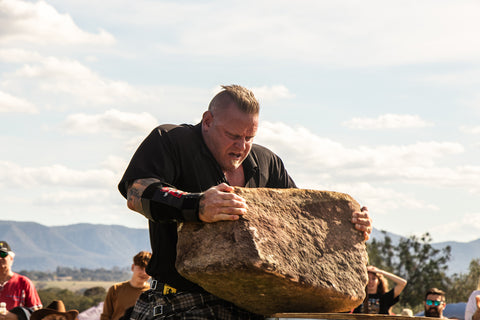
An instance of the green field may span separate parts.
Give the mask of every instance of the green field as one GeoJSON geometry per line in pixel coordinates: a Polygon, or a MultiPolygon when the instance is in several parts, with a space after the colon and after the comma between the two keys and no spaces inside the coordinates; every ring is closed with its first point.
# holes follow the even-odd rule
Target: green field
{"type": "Polygon", "coordinates": [[[74,292],[79,291],[90,288],[97,287],[102,287],[107,289],[118,281],[58,281],[34,281],[35,286],[39,290],[43,289],[54,288],[67,289],[74,292]]]}

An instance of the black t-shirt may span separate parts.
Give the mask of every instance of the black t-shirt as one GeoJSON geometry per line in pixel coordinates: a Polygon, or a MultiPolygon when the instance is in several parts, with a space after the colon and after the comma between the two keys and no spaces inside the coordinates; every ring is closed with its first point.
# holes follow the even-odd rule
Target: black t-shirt
{"type": "MultiPolygon", "coordinates": [[[[394,289],[393,289],[382,295],[376,294],[368,294],[368,300],[367,298],[368,308],[368,314],[388,314],[390,307],[397,303],[399,301],[399,297],[394,297],[394,289]]],[[[354,313],[366,313],[364,306],[364,302],[354,310],[354,313]]]]}
{"type": "MultiPolygon", "coordinates": [[[[153,130],[137,149],[118,186],[122,195],[126,198],[127,185],[135,179],[148,178],[156,178],[163,182],[171,185],[180,190],[187,192],[202,192],[223,182],[228,183],[220,167],[204,142],[201,132],[201,124],[193,125],[162,125],[153,130]]],[[[157,280],[168,284],[180,290],[201,290],[198,286],[184,278],[175,269],[177,234],[177,221],[153,221],[149,220],[149,227],[152,256],[147,268],[147,273],[157,280]]],[[[246,187],[295,188],[295,183],[288,174],[280,158],[271,151],[259,145],[253,144],[252,149],[243,164],[246,187]]],[[[180,212],[177,220],[181,220],[180,212]]]]}

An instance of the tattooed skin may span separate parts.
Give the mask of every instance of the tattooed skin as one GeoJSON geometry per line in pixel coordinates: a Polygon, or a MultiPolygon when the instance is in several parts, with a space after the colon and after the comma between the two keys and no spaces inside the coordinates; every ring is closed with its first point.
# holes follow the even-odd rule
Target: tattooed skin
{"type": "Polygon", "coordinates": [[[140,179],[134,180],[132,184],[128,187],[127,192],[127,204],[130,209],[143,214],[143,210],[141,200],[141,196],[146,188],[151,184],[160,181],[159,179],[151,178],[146,178],[144,179],[140,179]]]}

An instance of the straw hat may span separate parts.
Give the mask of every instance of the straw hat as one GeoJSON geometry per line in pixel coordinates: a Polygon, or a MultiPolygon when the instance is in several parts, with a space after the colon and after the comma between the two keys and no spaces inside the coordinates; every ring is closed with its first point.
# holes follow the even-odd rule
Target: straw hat
{"type": "Polygon", "coordinates": [[[30,320],[40,320],[47,316],[51,314],[61,315],[65,316],[67,320],[75,320],[77,317],[79,313],[77,310],[72,310],[66,311],[64,304],[62,300],[55,300],[46,307],[35,311],[31,314],[30,320]]]}

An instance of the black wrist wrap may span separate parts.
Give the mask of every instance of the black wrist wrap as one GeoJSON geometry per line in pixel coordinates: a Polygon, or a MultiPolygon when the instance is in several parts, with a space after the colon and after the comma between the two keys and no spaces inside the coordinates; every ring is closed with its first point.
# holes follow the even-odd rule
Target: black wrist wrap
{"type": "Polygon", "coordinates": [[[173,188],[161,182],[157,182],[150,185],[145,189],[141,197],[142,201],[142,205],[145,216],[151,220],[156,221],[176,220],[179,221],[200,221],[198,216],[199,202],[202,195],[201,193],[187,193],[173,188]]]}

